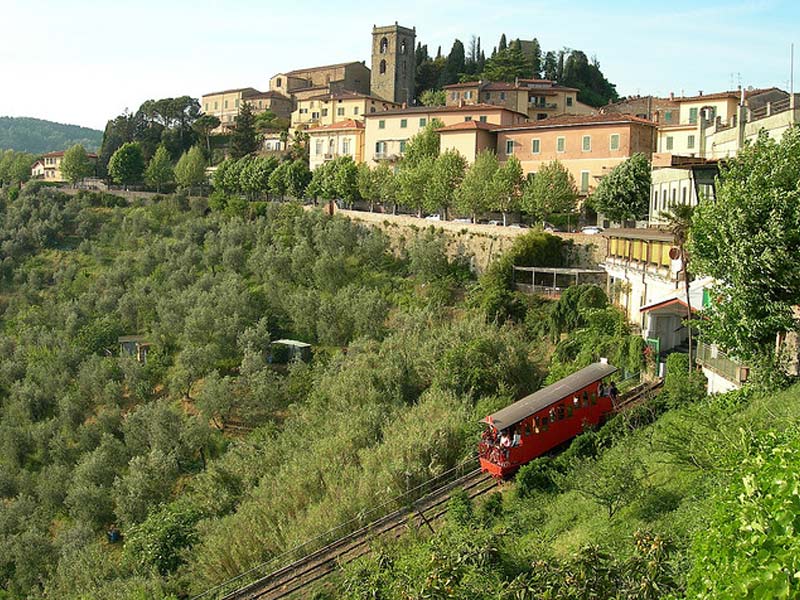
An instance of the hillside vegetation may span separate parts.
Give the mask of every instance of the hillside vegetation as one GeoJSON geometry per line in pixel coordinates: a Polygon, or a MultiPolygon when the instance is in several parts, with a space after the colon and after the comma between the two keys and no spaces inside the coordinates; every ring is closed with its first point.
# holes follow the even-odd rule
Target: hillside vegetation
{"type": "MultiPolygon", "coordinates": [[[[603,356],[628,373],[646,368],[643,344],[597,286],[571,287],[558,302],[529,298],[511,290],[513,265],[561,266],[567,253],[563,240],[540,232],[525,234],[475,282],[466,267],[469,256],[448,257],[444,236],[432,227],[418,232],[398,256],[381,232],[290,203],[230,202],[210,210],[201,198],[155,196],[131,205],[112,195],[83,192],[72,197],[34,182],[27,184],[13,201],[0,190],[0,574],[4,598],[183,598],[202,592],[346,521],[354,527],[365,512],[446,471],[474,453],[481,417],[603,356]],[[272,364],[269,341],[286,337],[313,343],[311,363],[272,364]],[[117,337],[140,333],[152,343],[146,365],[119,351],[117,337]],[[113,525],[123,538],[114,544],[105,535],[113,525]]],[[[347,568],[333,592],[322,588],[318,597],[586,598],[717,597],[716,590],[730,589],[729,597],[786,597],[796,571],[794,479],[774,477],[797,464],[795,389],[775,398],[740,393],[709,400],[679,358],[672,361],[666,390],[656,401],[581,437],[559,459],[539,459],[521,471],[515,484],[476,506],[456,498],[445,530],[429,539],[421,533],[347,568]]]]}
{"type": "Polygon", "coordinates": [[[21,117],[10,117],[0,116],[0,150],[12,150],[36,154],[65,150],[76,144],[82,144],[89,152],[96,152],[99,148],[104,132],[81,126],[65,124],[35,118],[21,117]]]}

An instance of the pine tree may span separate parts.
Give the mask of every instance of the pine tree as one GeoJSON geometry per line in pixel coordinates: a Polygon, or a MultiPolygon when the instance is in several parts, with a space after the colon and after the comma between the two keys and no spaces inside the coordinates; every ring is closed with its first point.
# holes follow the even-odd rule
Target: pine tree
{"type": "Polygon", "coordinates": [[[537,79],[541,77],[542,66],[542,54],[540,45],[537,38],[533,38],[531,45],[532,50],[531,53],[531,65],[533,78],[537,79]]]}
{"type": "Polygon", "coordinates": [[[206,164],[202,150],[199,146],[193,146],[190,150],[183,154],[179,160],[175,168],[175,177],[179,187],[191,190],[206,183],[206,177],[205,170],[206,164]]]}
{"type": "Polygon", "coordinates": [[[498,52],[501,52],[507,49],[507,45],[506,36],[504,33],[501,36],[497,49],[498,52]]]}
{"type": "Polygon", "coordinates": [[[255,126],[255,119],[251,105],[247,102],[243,102],[240,107],[238,115],[235,122],[235,127],[231,135],[230,148],[230,153],[232,157],[237,159],[257,151],[259,147],[259,142],[255,126]]]}

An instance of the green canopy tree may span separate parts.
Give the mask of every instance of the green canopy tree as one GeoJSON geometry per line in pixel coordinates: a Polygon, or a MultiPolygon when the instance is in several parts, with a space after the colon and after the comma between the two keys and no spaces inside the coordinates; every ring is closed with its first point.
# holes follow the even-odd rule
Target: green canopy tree
{"type": "Polygon", "coordinates": [[[490,149],[479,152],[474,163],[467,171],[456,195],[456,207],[459,212],[470,215],[474,221],[479,213],[489,209],[492,202],[492,183],[494,175],[499,167],[496,155],[490,149]]]}
{"type": "Polygon", "coordinates": [[[163,186],[175,181],[175,172],[173,169],[169,153],[165,146],[161,145],[157,149],[150,161],[144,174],[146,183],[151,187],[155,187],[157,192],[160,193],[163,186]]]}
{"type": "Polygon", "coordinates": [[[433,119],[419,132],[408,140],[401,167],[408,166],[413,166],[426,158],[435,158],[439,155],[440,145],[440,137],[436,129],[443,127],[443,123],[437,119],[433,119]]]}
{"type": "Polygon", "coordinates": [[[65,178],[73,185],[92,174],[93,170],[93,164],[84,147],[80,144],[75,144],[65,151],[61,164],[61,171],[65,178]]]}
{"type": "Polygon", "coordinates": [[[491,81],[498,81],[513,82],[517,78],[525,78],[531,75],[532,67],[517,41],[513,41],[506,49],[501,49],[493,56],[486,61],[485,67],[483,73],[483,79],[491,81]]]}
{"type": "Polygon", "coordinates": [[[341,156],[334,160],[334,171],[333,182],[337,196],[347,205],[352,208],[352,204],[359,198],[357,178],[358,171],[356,165],[350,156],[341,156]]]}
{"type": "Polygon", "coordinates": [[[425,193],[431,178],[435,162],[435,158],[431,156],[423,156],[413,165],[406,165],[397,173],[398,195],[400,204],[407,208],[416,212],[417,216],[421,217],[424,206],[425,193]]]}
{"type": "Polygon", "coordinates": [[[292,197],[296,199],[301,199],[305,196],[306,189],[311,179],[311,173],[305,161],[297,159],[291,162],[286,171],[286,181],[287,193],[292,197]]]}
{"type": "Polygon", "coordinates": [[[175,177],[178,184],[181,188],[192,190],[205,185],[207,180],[205,170],[207,164],[200,146],[193,146],[190,150],[182,155],[175,168],[175,177]]]}
{"type": "Polygon", "coordinates": [[[713,277],[717,282],[711,304],[703,310],[704,319],[696,324],[707,339],[747,360],[774,357],[776,334],[797,329],[792,307],[800,303],[800,222],[800,128],[795,127],[787,131],[779,143],[764,135],[722,166],[715,201],[701,201],[693,214],[688,251],[691,256],[691,271],[697,275],[713,277]]]}
{"type": "Polygon", "coordinates": [[[127,186],[141,182],[145,168],[144,157],[140,145],[135,142],[128,142],[119,147],[114,153],[109,161],[108,167],[109,175],[115,183],[127,186]]]}
{"type": "Polygon", "coordinates": [[[444,220],[448,219],[449,211],[455,202],[457,191],[464,177],[466,168],[466,159],[456,150],[452,149],[444,152],[434,160],[428,184],[424,191],[424,207],[430,212],[442,211],[444,220]]]}
{"type": "Polygon", "coordinates": [[[615,167],[607,176],[602,179],[590,201],[594,208],[605,215],[611,220],[619,222],[639,218],[648,212],[651,181],[650,161],[643,153],[637,153],[615,167]]]}
{"type": "Polygon", "coordinates": [[[564,165],[557,160],[542,166],[533,178],[524,188],[521,204],[524,212],[530,215],[535,222],[545,221],[549,215],[556,213],[570,212],[575,209],[578,196],[578,192],[574,178],[564,165]]]}
{"type": "Polygon", "coordinates": [[[289,167],[289,162],[281,162],[272,172],[269,177],[269,191],[272,196],[276,196],[282,201],[285,197],[287,189],[287,179],[286,175],[289,167]]]}
{"type": "Polygon", "coordinates": [[[521,164],[516,157],[512,156],[495,171],[490,184],[491,208],[502,213],[503,225],[507,226],[508,213],[518,209],[523,181],[523,174],[521,164]]]}
{"type": "Polygon", "coordinates": [[[373,212],[375,202],[380,202],[380,192],[379,183],[372,169],[365,163],[361,163],[357,165],[357,184],[359,196],[370,203],[370,212],[373,212]]]}
{"type": "Polygon", "coordinates": [[[446,103],[446,93],[444,90],[428,89],[421,93],[419,97],[420,103],[426,106],[444,106],[446,103]]]}
{"type": "Polygon", "coordinates": [[[398,185],[396,175],[392,169],[387,163],[383,162],[378,165],[373,171],[373,175],[378,193],[379,201],[384,205],[392,204],[393,214],[396,214],[398,199],[398,185]]]}

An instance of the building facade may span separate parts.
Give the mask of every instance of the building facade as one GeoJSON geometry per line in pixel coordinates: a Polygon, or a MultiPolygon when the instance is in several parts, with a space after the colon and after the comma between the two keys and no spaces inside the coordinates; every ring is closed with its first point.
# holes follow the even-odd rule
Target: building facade
{"type": "Polygon", "coordinates": [[[257,114],[269,110],[279,117],[288,121],[291,115],[292,107],[292,99],[272,91],[263,92],[251,87],[227,90],[206,94],[201,97],[201,106],[203,113],[215,116],[220,120],[220,125],[213,133],[227,133],[233,128],[241,107],[245,102],[249,103],[252,110],[257,114]]]}
{"type": "MultiPolygon", "coordinates": [[[[31,168],[31,178],[52,182],[66,182],[61,171],[61,165],[65,152],[63,151],[45,153],[42,157],[34,162],[31,168]]],[[[95,162],[98,156],[94,153],[87,153],[88,158],[95,162]]]]}
{"type": "Polygon", "coordinates": [[[331,124],[309,128],[306,132],[308,134],[309,162],[310,169],[313,170],[324,163],[341,156],[350,156],[356,163],[364,162],[364,132],[365,126],[363,120],[348,119],[331,124]]]}
{"type": "Polygon", "coordinates": [[[325,94],[312,96],[306,99],[298,99],[296,109],[292,114],[291,123],[292,129],[330,125],[339,122],[353,119],[363,120],[365,115],[400,108],[400,105],[373,96],[351,92],[342,92],[334,94],[325,94]]]}
{"type": "Polygon", "coordinates": [[[575,179],[580,194],[585,196],[592,193],[601,179],[619,164],[634,154],[641,153],[651,157],[656,135],[656,125],[649,121],[628,115],[585,115],[555,117],[496,130],[498,158],[503,161],[514,155],[520,162],[525,174],[536,174],[542,165],[557,160],[567,168],[575,179]]]}
{"type": "Polygon", "coordinates": [[[396,21],[394,25],[378,27],[373,25],[372,36],[372,67],[370,89],[371,95],[396,103],[410,105],[415,95],[415,41],[416,37],[415,28],[410,29],[398,25],[396,21]]]}
{"type": "Polygon", "coordinates": [[[403,156],[408,140],[419,132],[429,123],[436,119],[445,126],[472,121],[489,123],[501,126],[510,126],[526,122],[526,115],[500,107],[482,104],[465,106],[437,107],[419,106],[366,114],[365,119],[365,161],[372,166],[383,160],[397,161],[403,156]]]}
{"type": "Polygon", "coordinates": [[[362,62],[348,62],[300,69],[274,75],[269,82],[269,89],[273,91],[294,99],[312,87],[316,94],[341,92],[345,90],[364,94],[370,94],[370,69],[362,62]]]}
{"type": "Polygon", "coordinates": [[[551,80],[535,79],[518,79],[513,83],[480,81],[475,81],[452,84],[444,87],[447,106],[482,103],[495,105],[526,114],[530,120],[540,120],[550,117],[568,114],[580,115],[597,113],[596,109],[577,100],[578,89],[560,86],[551,80]]]}

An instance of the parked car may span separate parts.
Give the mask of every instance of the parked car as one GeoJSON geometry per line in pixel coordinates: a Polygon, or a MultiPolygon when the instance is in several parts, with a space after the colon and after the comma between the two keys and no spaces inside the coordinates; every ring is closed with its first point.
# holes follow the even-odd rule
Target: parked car
{"type": "Polygon", "coordinates": [[[588,235],[593,235],[601,233],[603,230],[603,228],[599,226],[594,225],[592,226],[586,226],[581,229],[581,233],[588,235]]]}
{"type": "Polygon", "coordinates": [[[543,222],[543,231],[551,233],[554,232],[559,232],[562,230],[557,227],[551,223],[547,222],[543,222]]]}
{"type": "Polygon", "coordinates": [[[453,222],[456,223],[472,223],[472,222],[471,218],[466,217],[464,218],[459,218],[453,219],[453,222]]]}
{"type": "Polygon", "coordinates": [[[525,229],[529,228],[527,224],[521,223],[511,223],[511,224],[507,226],[511,228],[525,229]]]}
{"type": "Polygon", "coordinates": [[[503,225],[502,221],[498,220],[489,220],[487,224],[491,226],[501,226],[503,225]]]}
{"type": "Polygon", "coordinates": [[[433,221],[441,221],[441,216],[438,214],[433,214],[425,217],[426,220],[433,221]]]}

